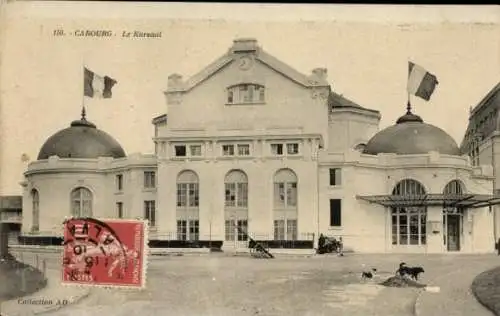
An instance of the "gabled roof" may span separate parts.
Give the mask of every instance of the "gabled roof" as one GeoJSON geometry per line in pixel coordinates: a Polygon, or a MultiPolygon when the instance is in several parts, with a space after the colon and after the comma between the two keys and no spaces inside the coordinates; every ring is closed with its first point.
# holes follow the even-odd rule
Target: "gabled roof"
{"type": "MultiPolygon", "coordinates": [[[[325,76],[322,77],[314,74],[308,75],[303,74],[293,68],[265,51],[261,47],[257,46],[256,40],[252,39],[237,39],[227,53],[223,55],[194,75],[182,82],[177,81],[174,87],[169,85],[167,92],[187,92],[203,82],[222,69],[236,60],[242,55],[251,54],[255,60],[266,65],[272,69],[300,85],[307,87],[327,87],[329,85],[326,79],[326,69],[317,68],[316,70],[320,70],[324,71],[325,76]],[[245,49],[240,48],[245,44],[245,49]]],[[[183,78],[179,75],[175,74],[170,77],[178,79],[183,78]]]]}
{"type": "Polygon", "coordinates": [[[484,105],[488,104],[488,103],[496,94],[500,92],[500,81],[479,103],[479,104],[474,107],[470,114],[470,118],[471,117],[479,111],[484,105]]]}
{"type": "Polygon", "coordinates": [[[346,98],[342,95],[340,95],[332,91],[331,91],[328,97],[328,105],[330,109],[337,108],[352,108],[359,109],[375,113],[380,113],[379,111],[370,109],[363,107],[356,103],[346,98]]]}

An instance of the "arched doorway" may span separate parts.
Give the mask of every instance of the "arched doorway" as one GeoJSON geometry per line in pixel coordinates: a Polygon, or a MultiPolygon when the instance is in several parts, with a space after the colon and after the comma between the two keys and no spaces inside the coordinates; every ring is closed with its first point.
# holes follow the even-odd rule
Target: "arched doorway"
{"type": "MultiPolygon", "coordinates": [[[[392,231],[392,245],[399,246],[419,246],[426,245],[426,226],[427,208],[424,206],[410,206],[402,206],[392,207],[391,211],[392,231]]],[[[392,195],[411,201],[416,196],[426,195],[424,186],[418,181],[411,179],[405,179],[396,184],[392,192],[392,195]]]]}
{"type": "Polygon", "coordinates": [[[225,243],[230,246],[239,247],[246,247],[248,228],[248,179],[246,174],[240,170],[231,170],[226,174],[224,182],[225,188],[225,200],[224,204],[225,224],[225,243]]]}
{"type": "MultiPolygon", "coordinates": [[[[463,208],[443,206],[443,242],[448,251],[460,251],[461,247],[461,239],[463,227],[463,218],[464,212],[463,208]]],[[[445,187],[443,191],[443,195],[448,196],[452,196],[463,195],[465,190],[463,182],[459,180],[451,180],[445,187]]]]}

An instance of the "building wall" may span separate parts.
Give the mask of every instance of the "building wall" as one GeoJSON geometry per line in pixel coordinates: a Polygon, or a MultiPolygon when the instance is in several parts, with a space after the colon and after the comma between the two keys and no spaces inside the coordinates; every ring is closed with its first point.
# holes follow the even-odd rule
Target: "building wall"
{"type": "Polygon", "coordinates": [[[220,130],[235,129],[260,130],[268,128],[300,128],[302,133],[315,133],[322,134],[325,138],[328,122],[328,111],[326,99],[314,98],[311,89],[306,88],[256,60],[252,69],[245,71],[240,70],[236,62],[231,63],[182,96],[181,104],[169,104],[168,115],[168,129],[175,130],[210,130],[215,128],[220,130]],[[265,86],[265,103],[259,104],[226,105],[227,101],[227,87],[240,83],[258,83],[265,86]]]}
{"type": "Polygon", "coordinates": [[[349,150],[360,144],[366,144],[370,138],[378,132],[380,117],[376,114],[370,111],[363,109],[333,109],[329,116],[328,137],[327,151],[333,153],[341,153],[349,150]]]}

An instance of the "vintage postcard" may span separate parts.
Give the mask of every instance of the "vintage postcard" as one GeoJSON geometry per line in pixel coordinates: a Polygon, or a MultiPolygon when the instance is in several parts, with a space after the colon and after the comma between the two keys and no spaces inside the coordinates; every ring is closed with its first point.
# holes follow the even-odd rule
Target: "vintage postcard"
{"type": "Polygon", "coordinates": [[[0,8],[0,306],[1,315],[131,315],[359,315],[487,315],[498,311],[500,235],[500,7],[496,6],[376,6],[266,4],[3,1],[0,8]]]}

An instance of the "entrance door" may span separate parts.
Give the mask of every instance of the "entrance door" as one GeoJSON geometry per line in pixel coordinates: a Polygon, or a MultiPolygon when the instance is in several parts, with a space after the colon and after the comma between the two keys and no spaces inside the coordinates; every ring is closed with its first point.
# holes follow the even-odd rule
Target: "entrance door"
{"type": "Polygon", "coordinates": [[[450,251],[460,251],[460,215],[454,215],[448,214],[446,220],[447,218],[447,250],[450,251]]]}
{"type": "Polygon", "coordinates": [[[224,244],[236,248],[247,248],[248,244],[247,231],[248,233],[248,221],[245,219],[231,219],[225,221],[225,240],[224,244]]]}

